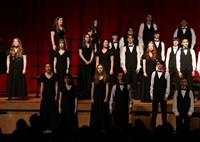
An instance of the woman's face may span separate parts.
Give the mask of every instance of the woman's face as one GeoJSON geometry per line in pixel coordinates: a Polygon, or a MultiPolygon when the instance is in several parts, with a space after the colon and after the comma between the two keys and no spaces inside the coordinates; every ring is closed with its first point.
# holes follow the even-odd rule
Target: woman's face
{"type": "Polygon", "coordinates": [[[52,68],[50,64],[46,64],[45,67],[46,72],[50,73],[52,68]]]}
{"type": "Polygon", "coordinates": [[[58,21],[58,25],[63,25],[63,18],[59,18],[58,21]]]}
{"type": "Polygon", "coordinates": [[[149,51],[153,51],[154,47],[154,44],[153,43],[149,43],[148,45],[149,51]]]}
{"type": "Polygon", "coordinates": [[[85,35],[85,41],[89,41],[90,40],[90,36],[89,35],[85,35]]]}
{"type": "Polygon", "coordinates": [[[63,49],[64,49],[64,42],[60,42],[59,45],[60,48],[63,49]]]}
{"type": "Polygon", "coordinates": [[[98,21],[96,20],[94,20],[94,27],[97,27],[98,23],[98,21]]]}
{"type": "Polygon", "coordinates": [[[101,65],[97,66],[97,69],[98,73],[102,73],[103,71],[103,67],[104,66],[101,65]]]}
{"type": "Polygon", "coordinates": [[[103,45],[103,47],[108,47],[108,43],[109,45],[108,40],[104,40],[103,45]]]}
{"type": "Polygon", "coordinates": [[[19,47],[19,41],[16,39],[14,39],[13,42],[13,46],[17,47],[18,45],[19,47]]]}

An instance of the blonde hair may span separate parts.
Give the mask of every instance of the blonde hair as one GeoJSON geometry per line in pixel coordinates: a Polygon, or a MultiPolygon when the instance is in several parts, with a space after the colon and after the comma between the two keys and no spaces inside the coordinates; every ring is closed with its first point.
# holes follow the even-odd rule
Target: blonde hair
{"type": "Polygon", "coordinates": [[[11,46],[10,53],[10,57],[13,61],[15,58],[16,57],[18,59],[22,59],[23,57],[23,50],[21,40],[19,38],[15,38],[14,37],[13,42],[11,46]],[[15,52],[15,49],[13,48],[15,48],[14,44],[14,40],[17,40],[18,42],[19,43],[17,52],[15,52]],[[15,55],[16,53],[16,56],[15,55]]]}

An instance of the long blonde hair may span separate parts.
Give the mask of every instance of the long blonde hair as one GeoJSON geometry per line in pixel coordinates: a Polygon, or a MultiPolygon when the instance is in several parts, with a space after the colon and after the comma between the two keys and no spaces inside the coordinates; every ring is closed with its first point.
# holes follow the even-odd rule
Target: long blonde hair
{"type": "Polygon", "coordinates": [[[12,45],[11,46],[10,53],[10,57],[13,61],[15,58],[19,59],[22,59],[23,57],[23,50],[21,40],[17,37],[18,38],[14,38],[13,41],[12,45]],[[15,49],[13,48],[15,48],[14,44],[14,40],[17,40],[19,44],[17,48],[18,48],[17,53],[16,51],[16,56],[15,55],[15,49]]]}
{"type": "Polygon", "coordinates": [[[148,45],[147,49],[146,50],[146,54],[145,52],[146,56],[146,60],[147,59],[151,58],[154,62],[155,61],[157,60],[157,54],[155,46],[153,42],[149,42],[148,45]],[[149,49],[149,44],[152,44],[153,46],[153,50],[151,51],[149,49]],[[153,52],[152,53],[152,57],[149,56],[149,52],[153,52]]]}

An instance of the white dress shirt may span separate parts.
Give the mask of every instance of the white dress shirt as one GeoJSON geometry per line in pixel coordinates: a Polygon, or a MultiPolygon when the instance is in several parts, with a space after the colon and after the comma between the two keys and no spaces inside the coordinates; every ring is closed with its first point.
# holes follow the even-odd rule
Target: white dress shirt
{"type": "MultiPolygon", "coordinates": [[[[157,72],[158,74],[159,79],[164,71],[162,72],[161,72],[153,71],[155,72],[152,72],[151,78],[150,93],[151,98],[153,95],[154,84],[154,80],[156,73],[157,72]]],[[[165,78],[167,82],[166,85],[165,97],[168,97],[170,92],[170,76],[169,72],[165,72],[165,78]]]]}
{"type": "Polygon", "coordinates": [[[200,75],[200,52],[199,50],[198,55],[197,68],[196,69],[200,75]]]}
{"type": "MultiPolygon", "coordinates": [[[[167,50],[166,59],[166,69],[169,69],[169,61],[171,52],[171,48],[170,46],[167,50]]],[[[174,47],[176,46],[173,46],[173,51],[176,55],[178,48],[178,46],[174,47]]]]}
{"type": "MultiPolygon", "coordinates": [[[[141,40],[142,43],[140,43],[144,46],[143,38],[144,24],[145,23],[141,23],[139,28],[139,32],[138,35],[141,40]]],[[[154,22],[153,24],[154,30],[157,30],[157,26],[154,22]]],[[[146,25],[148,26],[149,30],[150,29],[151,23],[150,23],[146,25]]]]}
{"type": "MultiPolygon", "coordinates": [[[[114,42],[114,48],[117,49],[118,42],[117,44],[117,42],[119,41],[111,41],[114,42]]],[[[109,49],[113,48],[112,47],[112,43],[110,41],[109,43],[109,49]]]]}
{"type": "MultiPolygon", "coordinates": [[[[189,51],[190,49],[190,51],[192,58],[192,66],[194,72],[196,69],[196,56],[195,52],[192,48],[188,48],[189,51]]],[[[177,54],[176,59],[177,70],[180,71],[181,63],[180,58],[181,54],[181,50],[178,50],[177,54]]],[[[188,51],[187,50],[184,50],[184,52],[186,55],[188,51]]]]}
{"type": "MultiPolygon", "coordinates": [[[[161,41],[161,58],[164,62],[165,60],[165,46],[164,42],[159,40],[160,39],[154,39],[156,46],[155,46],[157,49],[161,41]],[[158,40],[158,41],[157,42],[157,40],[158,40]]],[[[158,54],[158,53],[157,52],[157,54],[158,54]]]]}
{"type": "MultiPolygon", "coordinates": [[[[120,54],[121,66],[124,71],[126,71],[126,64],[125,57],[126,59],[125,55],[126,51],[126,46],[125,46],[121,49],[120,50],[120,54]]],[[[139,52],[140,54],[139,50],[140,51],[138,46],[135,46],[136,47],[137,57],[137,67],[135,68],[140,69],[141,68],[140,61],[141,57],[140,59],[140,55],[139,52]]],[[[133,48],[134,48],[134,44],[133,47],[130,47],[129,48],[132,53],[133,48]]]]}
{"type": "MultiPolygon", "coordinates": [[[[190,28],[192,36],[191,39],[192,39],[191,43],[192,41],[191,45],[192,50],[193,49],[196,43],[196,35],[193,28],[190,28]]],[[[177,37],[178,35],[178,29],[180,28],[177,28],[174,33],[174,37],[177,37]]],[[[186,27],[182,27],[183,32],[185,35],[186,29],[185,28],[188,28],[186,27]],[[184,28],[184,29],[183,29],[183,28],[184,28]]]]}
{"type": "MultiPolygon", "coordinates": [[[[116,90],[117,85],[116,84],[112,87],[111,94],[109,105],[109,109],[113,109],[113,105],[115,96],[116,90]]],[[[127,107],[131,108],[132,106],[132,102],[133,100],[131,91],[130,87],[132,87],[128,84],[127,83],[127,88],[129,92],[129,99],[128,106],[127,107]]],[[[123,90],[124,86],[125,85],[120,85],[120,89],[123,90]]]]}
{"type": "MultiPolygon", "coordinates": [[[[173,106],[172,110],[177,117],[179,114],[177,107],[177,102],[178,90],[176,90],[174,94],[173,101],[173,106]]],[[[189,93],[190,103],[190,108],[188,112],[188,116],[189,114],[191,116],[194,111],[194,98],[193,93],[190,89],[189,93]]],[[[181,93],[184,99],[186,91],[187,90],[181,90],[181,93]]]]}

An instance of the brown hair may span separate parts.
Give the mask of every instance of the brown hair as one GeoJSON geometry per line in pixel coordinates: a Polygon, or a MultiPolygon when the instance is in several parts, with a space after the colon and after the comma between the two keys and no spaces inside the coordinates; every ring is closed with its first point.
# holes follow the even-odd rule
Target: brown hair
{"type": "MultiPolygon", "coordinates": [[[[53,28],[54,26],[56,28],[56,32],[59,33],[60,32],[58,24],[58,20],[63,17],[56,17],[54,21],[53,28]]],[[[63,31],[66,31],[64,27],[62,25],[63,31]]]]}
{"type": "MultiPolygon", "coordinates": [[[[82,39],[82,43],[81,43],[83,47],[86,47],[86,42],[85,38],[88,34],[89,38],[91,38],[91,36],[87,33],[83,35],[82,39]]],[[[90,47],[92,47],[91,40],[91,39],[88,41],[90,47]]]]}
{"type": "Polygon", "coordinates": [[[59,50],[60,48],[60,44],[59,46],[60,43],[64,43],[64,48],[66,45],[65,44],[65,40],[61,38],[60,40],[59,38],[58,46],[59,50]]]}
{"type": "Polygon", "coordinates": [[[98,64],[100,65],[97,65],[94,77],[94,81],[96,85],[97,84],[99,83],[99,77],[102,76],[103,76],[103,80],[105,83],[107,79],[107,75],[102,64],[98,64]],[[102,66],[103,68],[103,69],[102,73],[99,73],[97,68],[99,67],[97,66],[102,66]]]}
{"type": "MultiPolygon", "coordinates": [[[[16,58],[21,59],[23,58],[23,50],[21,40],[19,38],[14,38],[13,41],[13,43],[15,39],[19,42],[19,44],[17,48],[18,48],[17,52],[16,53],[16,58]]],[[[10,57],[13,61],[15,57],[15,51],[14,47],[16,46],[12,45],[14,44],[12,43],[10,51],[10,57]]]]}

